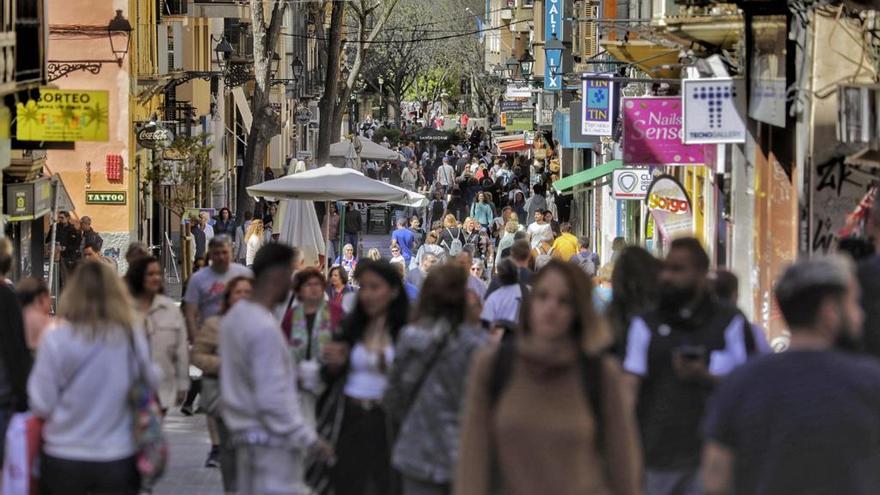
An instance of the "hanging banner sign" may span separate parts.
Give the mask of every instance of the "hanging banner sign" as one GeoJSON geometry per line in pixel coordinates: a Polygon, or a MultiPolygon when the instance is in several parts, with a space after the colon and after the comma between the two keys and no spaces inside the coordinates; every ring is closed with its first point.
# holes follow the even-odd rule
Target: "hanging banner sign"
{"type": "Polygon", "coordinates": [[[613,171],[612,180],[612,197],[617,200],[644,200],[651,185],[653,180],[653,176],[650,170],[645,168],[621,168],[613,171]]]}
{"type": "Polygon", "coordinates": [[[174,140],[173,132],[157,122],[155,125],[146,125],[140,128],[136,133],[136,141],[141,146],[148,149],[161,149],[170,147],[174,140]]]}
{"type": "Polygon", "coordinates": [[[648,209],[655,222],[656,227],[663,239],[663,244],[667,247],[673,238],[693,235],[694,226],[692,206],[688,195],[680,183],[673,177],[669,175],[662,175],[655,178],[648,190],[646,200],[648,209]]]}
{"type": "Polygon", "coordinates": [[[504,100],[499,102],[500,110],[502,112],[512,111],[525,110],[528,103],[524,101],[512,101],[504,100]]]}
{"type": "Polygon", "coordinates": [[[675,165],[705,165],[704,147],[700,145],[685,145],[682,141],[682,112],[681,99],[673,97],[640,97],[638,98],[624,98],[623,103],[624,140],[623,145],[624,164],[629,165],[652,166],[675,165]]]}
{"type": "Polygon", "coordinates": [[[41,87],[39,99],[16,104],[16,140],[27,141],[73,142],[80,141],[109,141],[109,97],[107,91],[76,90],[61,90],[41,87]]]}
{"type": "Polygon", "coordinates": [[[711,79],[687,79],[683,81],[682,99],[684,116],[683,129],[683,141],[687,144],[707,144],[744,143],[746,139],[745,106],[745,83],[743,79],[721,78],[711,79]]]}
{"type": "Polygon", "coordinates": [[[531,98],[531,88],[527,84],[521,83],[512,83],[507,85],[504,97],[508,99],[527,98],[531,98]]]}
{"type": "MultiPolygon", "coordinates": [[[[563,40],[564,16],[564,0],[545,0],[545,21],[544,26],[545,36],[544,41],[548,42],[554,39],[563,40]]],[[[544,91],[561,91],[563,86],[562,67],[562,52],[553,52],[545,51],[544,91]]]]}
{"type": "Polygon", "coordinates": [[[789,31],[787,15],[754,15],[750,24],[752,45],[749,50],[751,70],[749,71],[750,89],[748,115],[756,120],[780,127],[786,127],[787,71],[786,67],[787,37],[789,31]]]}
{"type": "Polygon", "coordinates": [[[591,78],[583,79],[582,86],[582,92],[583,98],[581,106],[581,134],[587,136],[612,136],[615,118],[614,82],[610,80],[604,81],[595,77],[611,77],[607,75],[585,74],[591,78]]]}

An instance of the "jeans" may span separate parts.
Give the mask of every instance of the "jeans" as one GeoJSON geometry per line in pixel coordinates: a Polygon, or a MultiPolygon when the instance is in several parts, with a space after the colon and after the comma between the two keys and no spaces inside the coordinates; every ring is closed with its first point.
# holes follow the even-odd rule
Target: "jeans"
{"type": "Polygon", "coordinates": [[[140,489],[140,476],[137,470],[134,456],[116,461],[97,462],[89,461],[67,460],[42,454],[40,462],[40,495],[136,495],[140,489]]]}

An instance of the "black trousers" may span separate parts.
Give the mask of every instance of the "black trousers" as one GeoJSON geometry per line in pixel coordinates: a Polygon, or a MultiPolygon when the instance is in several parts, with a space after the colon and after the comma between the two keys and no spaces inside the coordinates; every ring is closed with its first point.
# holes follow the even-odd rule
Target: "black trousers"
{"type": "Polygon", "coordinates": [[[140,476],[137,470],[134,457],[116,461],[100,462],[65,460],[42,454],[40,462],[40,495],[137,495],[140,489],[140,476]]]}
{"type": "Polygon", "coordinates": [[[386,416],[381,406],[365,408],[353,400],[346,398],[345,410],[336,448],[337,461],[331,472],[336,495],[387,495],[395,492],[390,460],[391,451],[386,416]]]}

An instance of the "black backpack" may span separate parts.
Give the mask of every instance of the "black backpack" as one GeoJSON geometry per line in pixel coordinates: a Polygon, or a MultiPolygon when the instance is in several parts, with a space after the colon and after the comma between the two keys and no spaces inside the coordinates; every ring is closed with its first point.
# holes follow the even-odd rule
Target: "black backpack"
{"type": "MultiPolygon", "coordinates": [[[[602,355],[591,356],[583,352],[579,352],[578,363],[581,371],[582,385],[584,389],[584,394],[596,420],[596,439],[599,452],[605,452],[603,439],[604,431],[604,416],[602,404],[602,368],[601,363],[602,355]]],[[[500,343],[492,368],[489,383],[489,399],[490,409],[494,409],[512,375],[512,371],[515,357],[515,348],[513,340],[500,343]]]]}

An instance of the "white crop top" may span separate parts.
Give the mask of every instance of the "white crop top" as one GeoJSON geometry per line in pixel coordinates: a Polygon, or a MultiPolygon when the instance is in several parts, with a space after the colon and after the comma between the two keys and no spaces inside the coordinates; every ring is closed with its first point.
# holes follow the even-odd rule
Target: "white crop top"
{"type": "Polygon", "coordinates": [[[390,369],[394,358],[394,347],[389,345],[385,349],[385,371],[380,370],[380,356],[367,350],[362,344],[358,343],[352,348],[350,359],[350,367],[344,391],[345,395],[356,399],[369,400],[382,400],[387,384],[387,373],[390,369]]]}

